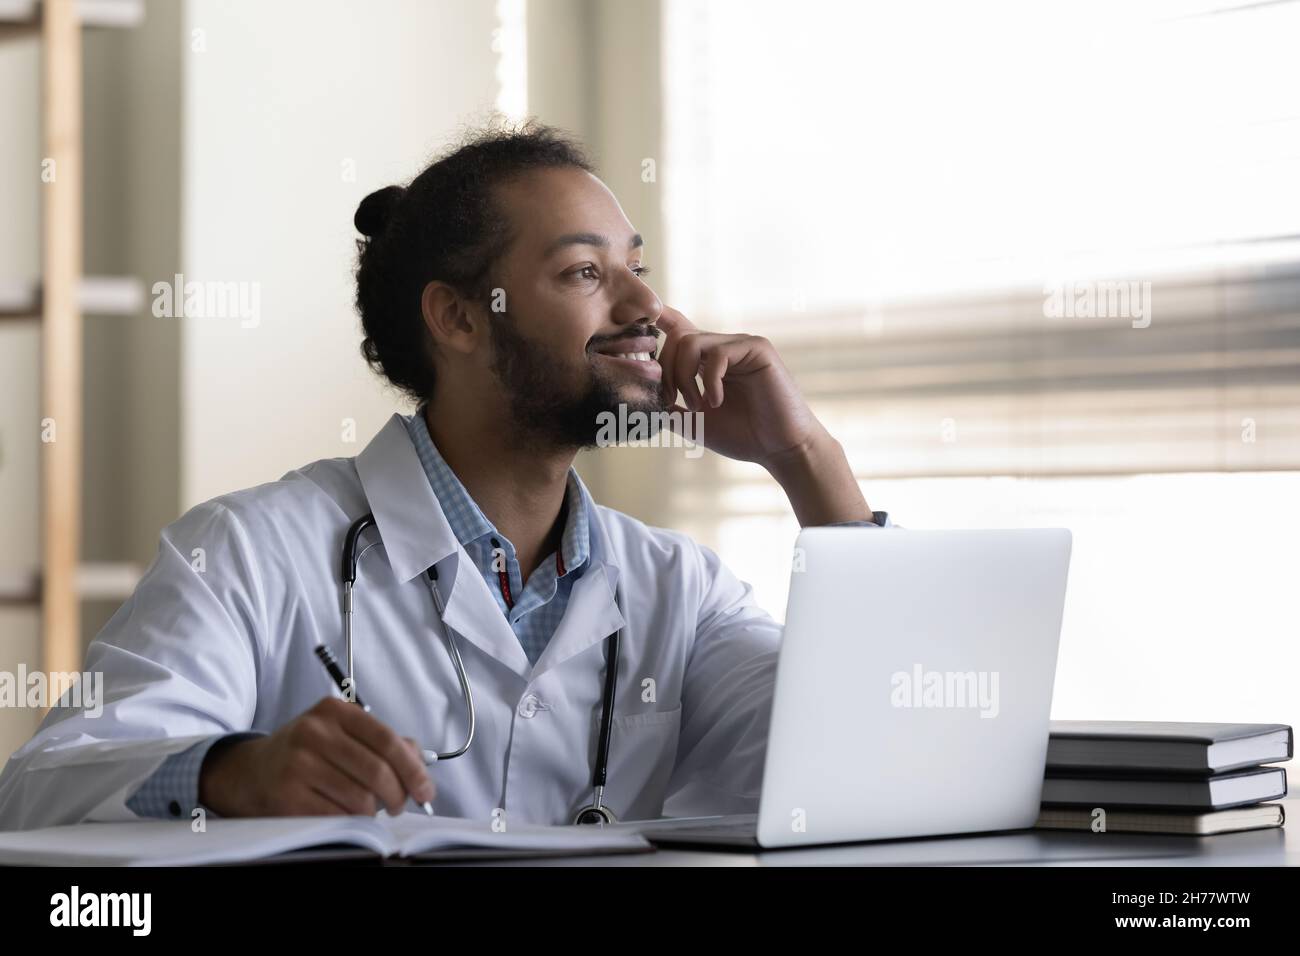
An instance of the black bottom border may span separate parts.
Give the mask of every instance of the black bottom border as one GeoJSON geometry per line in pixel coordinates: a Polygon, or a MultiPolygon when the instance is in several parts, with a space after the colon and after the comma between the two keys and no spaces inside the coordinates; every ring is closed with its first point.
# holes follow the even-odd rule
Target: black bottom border
{"type": "MultiPolygon", "coordinates": [[[[9,940],[73,933],[105,942],[158,940],[244,943],[277,939],[359,947],[422,936],[427,930],[454,929],[458,938],[481,926],[494,947],[517,932],[523,940],[560,942],[578,931],[582,945],[637,946],[654,937],[661,946],[686,941],[660,938],[664,932],[764,940],[772,931],[847,930],[866,943],[878,933],[903,933],[921,945],[943,940],[1015,939],[1050,932],[1068,941],[1105,935],[1228,941],[1240,933],[1293,933],[1300,896],[1300,868],[1149,867],[835,868],[779,866],[680,867],[572,865],[548,866],[385,865],[373,858],[343,861],[170,869],[104,869],[0,868],[0,909],[9,940]],[[74,886],[83,913],[90,894],[149,894],[149,933],[137,936],[139,926],[51,926],[70,911],[74,886]]],[[[141,924],[144,897],[132,899],[141,924]]]]}

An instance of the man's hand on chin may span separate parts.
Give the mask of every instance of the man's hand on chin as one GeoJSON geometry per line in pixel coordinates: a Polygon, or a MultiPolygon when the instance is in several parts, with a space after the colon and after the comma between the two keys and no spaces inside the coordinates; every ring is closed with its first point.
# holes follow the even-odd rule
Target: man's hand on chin
{"type": "Polygon", "coordinates": [[[699,412],[703,422],[702,438],[704,446],[729,458],[761,464],[782,485],[802,527],[873,518],[855,479],[842,448],[811,411],[769,340],[748,334],[721,334],[700,331],[678,311],[666,306],[656,324],[666,334],[657,358],[663,370],[661,384],[665,402],[681,413],[699,412]],[[680,389],[685,406],[675,404],[680,389]],[[697,373],[703,383],[703,394],[695,380],[697,373]]]}

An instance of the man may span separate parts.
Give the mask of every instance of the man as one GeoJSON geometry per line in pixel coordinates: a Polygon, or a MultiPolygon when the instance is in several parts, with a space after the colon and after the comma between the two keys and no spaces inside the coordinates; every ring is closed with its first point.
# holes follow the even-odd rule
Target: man
{"type": "Polygon", "coordinates": [[[104,674],[103,716],[57,706],[0,775],[0,827],[9,829],[140,816],[370,814],[422,805],[439,814],[565,824],[591,800],[610,642],[620,635],[604,805],[622,819],[756,809],[780,630],[710,550],[595,504],[571,466],[578,449],[595,444],[602,412],[700,414],[704,443],[725,456],[760,463],[784,489],[801,524],[888,524],[868,509],[840,446],[809,410],[770,343],[755,336],[702,333],[646,284],[642,240],[579,149],[553,129],[536,125],[480,133],[404,187],[388,187],[365,198],[355,219],[362,234],[356,292],[368,362],[420,405],[415,416],[395,415],[358,458],[318,461],[271,483],[204,502],[163,531],[159,555],[133,594],[89,647],[85,670],[104,674]],[[357,548],[355,683],[341,696],[313,652],[324,644],[345,660],[340,612],[340,555],[349,526],[367,512],[376,520],[357,548]],[[427,768],[422,751],[454,751],[472,732],[450,641],[462,656],[476,715],[469,750],[427,768]]]}

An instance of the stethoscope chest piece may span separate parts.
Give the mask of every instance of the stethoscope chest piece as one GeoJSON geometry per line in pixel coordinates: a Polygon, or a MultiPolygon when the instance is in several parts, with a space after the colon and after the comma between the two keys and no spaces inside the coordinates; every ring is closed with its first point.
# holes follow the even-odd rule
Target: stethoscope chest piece
{"type": "Polygon", "coordinates": [[[600,825],[613,824],[618,822],[616,817],[607,807],[588,805],[578,811],[573,820],[573,825],[600,825]]]}
{"type": "MultiPolygon", "coordinates": [[[[573,825],[602,825],[618,823],[617,817],[604,803],[604,777],[599,775],[594,786],[593,802],[583,807],[576,812],[573,819],[573,825]]],[[[602,760],[598,764],[598,773],[603,774],[607,769],[606,762],[602,760]]]]}

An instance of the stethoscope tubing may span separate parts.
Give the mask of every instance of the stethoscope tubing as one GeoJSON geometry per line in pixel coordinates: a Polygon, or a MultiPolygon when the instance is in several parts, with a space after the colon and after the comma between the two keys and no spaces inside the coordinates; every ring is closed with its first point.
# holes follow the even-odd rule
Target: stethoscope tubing
{"type": "Polygon", "coordinates": [[[472,688],[463,662],[455,635],[445,623],[445,609],[437,583],[437,568],[431,565],[426,574],[447,645],[448,654],[451,659],[459,681],[463,698],[466,704],[468,723],[466,738],[463,744],[455,750],[445,754],[430,751],[434,756],[436,761],[448,760],[462,755],[467,752],[474,738],[476,727],[476,707],[473,700],[472,688]]]}
{"type": "MultiPolygon", "coordinates": [[[[599,823],[614,822],[614,814],[602,805],[607,782],[620,650],[621,632],[619,628],[607,639],[605,676],[602,698],[602,712],[596,759],[592,779],[594,802],[576,812],[574,823],[582,823],[593,814],[599,823]]],[[[447,652],[458,677],[467,715],[467,733],[464,743],[458,749],[445,753],[422,749],[423,759],[427,765],[461,756],[467,752],[474,738],[476,726],[476,709],[471,686],[455,636],[445,622],[445,607],[439,592],[437,566],[430,566],[425,573],[447,646],[447,652]]],[[[366,552],[382,542],[373,542],[357,553],[357,545],[363,532],[376,524],[373,514],[365,514],[349,527],[342,552],[343,622],[348,668],[348,686],[356,694],[353,645],[353,628],[354,590],[360,560],[366,552]]],[[[620,594],[616,588],[615,601],[617,606],[620,594]]]]}

